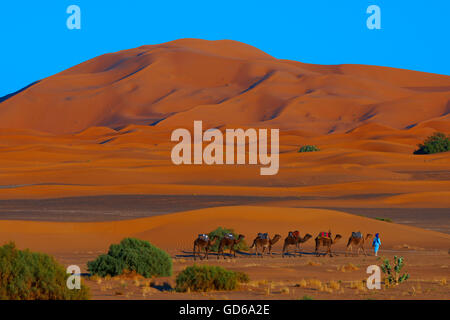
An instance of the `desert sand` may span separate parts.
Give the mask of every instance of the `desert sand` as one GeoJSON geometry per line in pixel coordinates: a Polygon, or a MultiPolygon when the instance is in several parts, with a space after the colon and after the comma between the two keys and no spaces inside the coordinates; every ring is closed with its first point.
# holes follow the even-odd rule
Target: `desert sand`
{"type": "Polygon", "coordinates": [[[204,209],[163,215],[141,219],[109,222],[85,223],[18,221],[0,221],[0,242],[13,239],[20,248],[28,248],[53,254],[65,265],[78,264],[86,273],[86,263],[107,250],[111,243],[116,243],[125,237],[135,237],[147,240],[169,252],[173,258],[175,275],[151,282],[141,277],[120,277],[116,279],[86,278],[93,291],[94,298],[103,299],[265,299],[297,299],[307,295],[322,299],[362,299],[366,298],[427,299],[449,299],[450,292],[446,281],[448,273],[450,235],[348,214],[334,210],[243,206],[234,206],[204,209]],[[209,260],[193,262],[192,244],[197,234],[211,231],[219,226],[233,228],[246,236],[247,243],[251,243],[257,232],[269,232],[271,236],[278,233],[285,237],[288,231],[298,229],[302,235],[309,233],[315,237],[320,231],[331,229],[333,233],[343,235],[343,239],[333,247],[333,252],[339,254],[333,258],[313,256],[314,241],[310,240],[302,245],[303,257],[280,257],[282,240],[274,246],[273,257],[259,258],[252,252],[238,252],[237,259],[217,260],[214,253],[210,254],[209,260]],[[360,230],[363,234],[380,232],[383,245],[379,256],[388,257],[399,255],[406,257],[407,269],[412,279],[408,284],[393,290],[369,291],[360,283],[367,277],[365,270],[368,265],[380,263],[370,250],[370,244],[365,245],[369,256],[344,256],[346,242],[351,232],[360,230]],[[170,291],[174,286],[176,273],[192,263],[204,263],[218,265],[248,273],[251,279],[250,283],[233,292],[215,292],[207,294],[177,294],[170,291]],[[331,281],[335,287],[338,280],[339,288],[330,291],[328,287],[331,281]]]}
{"type": "Polygon", "coordinates": [[[436,131],[450,132],[449,117],[450,77],[398,69],[357,65],[323,66],[276,59],[251,46],[233,41],[210,41],[194,39],[183,39],[163,44],[141,47],[100,56],[36,83],[0,103],[0,199],[40,199],[103,195],[232,195],[303,198],[302,206],[327,207],[372,207],[449,208],[450,157],[448,153],[423,156],[412,154],[417,144],[436,131]],[[256,166],[173,166],[169,152],[176,143],[170,141],[171,130],[179,127],[192,129],[193,120],[202,120],[205,128],[280,128],[280,171],[275,177],[261,177],[256,166]],[[297,149],[306,144],[318,145],[322,152],[299,154],[297,149]]]}
{"type": "MultiPolygon", "coordinates": [[[[450,185],[450,153],[413,155],[418,143],[437,131],[450,134],[450,76],[373,66],[353,65],[322,66],[277,59],[251,46],[234,41],[210,41],[195,39],[183,39],[103,55],[35,83],[21,91],[0,99],[0,243],[12,240],[20,247],[51,253],[65,264],[84,264],[106,250],[110,244],[128,236],[146,239],[166,250],[174,257],[176,270],[193,263],[189,254],[195,234],[210,231],[218,226],[231,227],[247,236],[247,242],[258,232],[285,233],[295,229],[313,234],[330,229],[345,236],[336,249],[341,252],[351,231],[381,232],[386,255],[401,253],[413,261],[417,279],[427,279],[426,289],[411,288],[383,298],[408,298],[449,298],[448,285],[435,286],[436,277],[442,280],[448,272],[450,185]],[[172,129],[193,127],[193,120],[202,120],[205,128],[280,128],[280,170],[276,176],[261,176],[257,165],[174,166],[170,158],[172,129]],[[302,145],[317,145],[321,152],[298,153],[302,145]],[[393,219],[394,223],[379,221],[374,217],[393,219]]],[[[342,257],[324,259],[319,268],[304,263],[293,265],[275,255],[273,263],[263,262],[255,266],[251,255],[241,254],[234,265],[258,281],[277,280],[281,272],[293,272],[287,281],[292,288],[305,275],[328,281],[327,270],[349,262],[342,257]]],[[[96,297],[122,298],[102,289],[99,283],[91,281],[96,297]]],[[[361,265],[358,275],[361,279],[365,266],[376,261],[374,257],[349,260],[361,265]]],[[[197,295],[168,295],[153,293],[152,298],[203,298],[197,295]]],[[[248,291],[233,293],[235,298],[256,297],[248,291]]],[[[281,298],[296,298],[308,291],[298,292],[281,298]]],[[[311,241],[305,245],[305,251],[313,251],[311,241]]],[[[320,290],[318,298],[331,298],[320,290]]],[[[257,293],[256,298],[276,298],[257,293]]],[[[133,293],[129,298],[143,298],[133,293]]],[[[219,293],[212,298],[224,298],[219,293]]],[[[355,297],[354,293],[340,297],[355,297]]]]}
{"type": "Polygon", "coordinates": [[[340,234],[345,237],[340,245],[342,249],[352,231],[358,231],[374,234],[378,232],[383,236],[383,247],[389,249],[396,248],[401,245],[430,250],[446,250],[450,248],[450,235],[408,226],[376,220],[332,210],[293,208],[244,206],[233,206],[229,207],[219,207],[182,212],[132,220],[105,222],[73,223],[67,222],[0,221],[0,240],[14,239],[18,246],[54,253],[73,251],[96,251],[104,249],[112,243],[117,242],[126,237],[135,237],[147,240],[168,251],[177,251],[190,250],[196,235],[200,233],[207,233],[220,226],[234,229],[238,233],[246,235],[249,243],[258,232],[268,232],[285,236],[288,231],[299,230],[302,235],[308,233],[315,236],[321,231],[331,230],[335,234],[340,234]]]}

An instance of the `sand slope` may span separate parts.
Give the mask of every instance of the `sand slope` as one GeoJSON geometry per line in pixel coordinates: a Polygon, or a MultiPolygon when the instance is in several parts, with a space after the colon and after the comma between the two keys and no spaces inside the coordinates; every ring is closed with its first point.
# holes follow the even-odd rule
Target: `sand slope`
{"type": "Polygon", "coordinates": [[[437,130],[450,133],[450,77],[398,69],[356,65],[324,66],[276,59],[251,46],[233,41],[210,41],[194,39],[183,39],[158,45],[146,46],[100,56],[37,83],[0,103],[0,200],[15,199],[58,198],[76,196],[130,194],[238,195],[296,197],[303,201],[299,206],[358,207],[397,207],[450,208],[450,153],[427,155],[413,155],[416,145],[437,130]],[[205,129],[212,126],[229,127],[280,127],[280,169],[278,175],[262,177],[258,166],[174,166],[170,158],[172,128],[177,127],[192,128],[193,120],[203,120],[205,129]],[[322,151],[313,153],[297,153],[301,145],[316,144],[322,151]]]}
{"type": "Polygon", "coordinates": [[[56,133],[76,133],[94,126],[121,127],[131,124],[154,125],[158,127],[173,127],[184,126],[194,120],[202,120],[211,126],[233,125],[272,126],[284,129],[299,129],[324,134],[332,132],[345,132],[370,121],[400,129],[418,125],[434,125],[440,121],[448,124],[447,116],[450,110],[450,77],[405,70],[357,65],[323,66],[276,59],[253,47],[234,41],[210,41],[195,39],[183,39],[162,44],[146,46],[100,56],[43,80],[0,103],[0,128],[21,128],[56,133]]]}
{"type": "MultiPolygon", "coordinates": [[[[208,232],[219,226],[234,228],[236,232],[246,235],[248,243],[252,241],[257,232],[268,232],[272,235],[276,233],[286,236],[289,230],[299,230],[302,234],[309,233],[315,236],[321,231],[326,231],[330,229],[335,233],[343,234],[343,241],[336,247],[342,249],[352,231],[360,231],[364,233],[381,233],[384,248],[391,248],[406,244],[411,247],[415,247],[427,249],[448,249],[450,245],[450,235],[397,224],[380,221],[331,210],[245,206],[221,207],[198,210],[134,220],[114,222],[86,223],[64,223],[13,221],[0,221],[0,242],[14,240],[18,246],[53,253],[61,253],[104,250],[112,243],[129,236],[145,239],[167,250],[176,251],[191,250],[192,242],[198,233],[208,232]]],[[[309,241],[306,246],[311,250],[314,241],[309,241]]]]}

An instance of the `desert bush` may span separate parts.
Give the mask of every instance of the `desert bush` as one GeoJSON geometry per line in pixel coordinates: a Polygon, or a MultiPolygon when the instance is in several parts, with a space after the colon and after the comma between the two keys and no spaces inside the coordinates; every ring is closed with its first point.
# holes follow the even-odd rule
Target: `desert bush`
{"type": "Polygon", "coordinates": [[[135,272],[147,278],[154,276],[172,276],[172,260],[169,254],[146,241],[132,238],[126,238],[119,243],[111,245],[107,254],[101,255],[95,260],[88,262],[88,269],[90,273],[103,277],[108,276],[115,276],[120,275],[125,272],[135,272]]]}
{"type": "Polygon", "coordinates": [[[33,252],[26,250],[18,250],[13,242],[0,246],[0,300],[84,300],[89,299],[89,289],[83,284],[81,284],[81,289],[69,290],[66,283],[70,274],[67,274],[65,268],[61,265],[52,257],[46,254],[33,252]]]}
{"type": "Polygon", "coordinates": [[[414,150],[414,154],[430,154],[449,151],[450,149],[450,136],[447,136],[443,133],[439,132],[435,132],[433,135],[428,137],[423,143],[418,145],[419,148],[415,151],[414,150]]]}
{"type": "Polygon", "coordinates": [[[305,145],[300,148],[298,152],[313,152],[320,151],[320,149],[314,145],[305,145]]]}
{"type": "MultiPolygon", "coordinates": [[[[212,231],[208,234],[211,239],[215,236],[218,236],[218,239],[210,249],[212,251],[217,252],[218,250],[220,239],[221,239],[226,235],[224,234],[232,233],[236,239],[238,238],[238,234],[233,231],[235,230],[219,227],[218,228],[212,231]]],[[[250,249],[249,248],[247,244],[243,238],[235,247],[236,250],[243,251],[247,251],[250,249]]],[[[223,250],[229,249],[229,246],[225,246],[223,250]]]]}
{"type": "Polygon", "coordinates": [[[409,279],[409,274],[407,273],[402,274],[404,275],[400,275],[400,273],[404,265],[404,261],[403,257],[400,257],[394,256],[394,266],[392,267],[388,259],[384,259],[382,264],[381,267],[382,272],[385,274],[385,284],[390,285],[397,285],[409,279]]]}
{"type": "Polygon", "coordinates": [[[176,279],[176,291],[180,292],[193,291],[199,291],[204,292],[214,290],[234,290],[238,287],[239,283],[245,283],[249,281],[248,275],[244,273],[232,271],[218,266],[201,265],[203,266],[192,265],[194,266],[187,267],[181,272],[178,275],[176,279]]]}

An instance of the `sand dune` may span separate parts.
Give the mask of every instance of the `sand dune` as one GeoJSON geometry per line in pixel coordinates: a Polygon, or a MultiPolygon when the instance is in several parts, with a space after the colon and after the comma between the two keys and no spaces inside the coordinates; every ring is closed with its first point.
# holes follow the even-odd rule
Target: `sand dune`
{"type": "Polygon", "coordinates": [[[102,195],[164,194],[281,197],[294,197],[305,206],[356,207],[394,207],[449,208],[449,197],[445,196],[450,188],[450,153],[421,156],[412,154],[417,144],[437,130],[450,133],[450,77],[398,69],[356,65],[321,66],[277,59],[251,46],[233,41],[213,41],[183,39],[163,44],[141,47],[100,56],[36,83],[0,103],[0,199],[34,199],[102,195]],[[170,135],[173,127],[192,128],[192,120],[204,120],[204,127],[280,127],[280,170],[276,176],[260,177],[258,166],[174,166],[170,159],[171,148],[170,135]],[[313,153],[297,153],[301,145],[316,144],[322,151],[313,153]]]}
{"type": "Polygon", "coordinates": [[[100,56],[48,78],[42,80],[0,104],[0,128],[12,128],[29,129],[54,133],[76,133],[94,126],[121,127],[131,124],[154,125],[158,127],[176,127],[200,119],[211,126],[233,125],[272,126],[288,129],[299,129],[322,134],[333,132],[345,132],[366,123],[373,122],[401,129],[426,123],[431,120],[449,124],[446,116],[450,110],[450,77],[398,69],[356,65],[328,66],[312,65],[276,59],[251,46],[233,41],[210,41],[195,39],[183,39],[158,45],[146,46],[100,56]]]}
{"type": "MultiPolygon", "coordinates": [[[[85,223],[69,223],[14,221],[0,221],[0,242],[14,240],[18,246],[53,253],[68,253],[74,251],[89,251],[106,250],[110,244],[128,236],[138,237],[149,241],[167,250],[174,251],[190,250],[193,239],[199,233],[208,232],[219,226],[234,228],[238,232],[247,236],[247,241],[251,242],[257,232],[279,233],[285,236],[289,230],[298,229],[303,234],[308,233],[315,235],[321,231],[330,229],[335,233],[341,234],[345,239],[336,247],[342,250],[349,235],[353,231],[357,231],[374,233],[379,232],[382,236],[384,248],[392,248],[399,245],[406,245],[427,249],[448,249],[450,244],[450,236],[445,234],[397,224],[379,221],[332,210],[270,207],[237,206],[235,207],[221,207],[190,211],[142,219],[113,222],[85,223]]],[[[313,240],[307,246],[312,247],[313,240]]]]}
{"type": "MultiPolygon", "coordinates": [[[[104,127],[93,127],[75,135],[38,134],[14,131],[0,135],[0,147],[2,151],[0,159],[0,199],[55,198],[75,196],[118,194],[191,194],[240,195],[290,197],[346,197],[345,206],[351,201],[361,206],[361,201],[370,206],[390,204],[394,206],[449,207],[449,197],[433,197],[428,202],[425,195],[421,201],[415,201],[413,196],[403,197],[401,201],[388,200],[393,196],[423,193],[437,193],[449,190],[450,154],[446,153],[423,156],[412,155],[416,144],[426,137],[430,130],[423,128],[400,130],[373,124],[360,127],[348,133],[309,137],[294,131],[281,132],[280,141],[280,169],[278,174],[269,178],[260,177],[258,166],[174,166],[170,159],[170,151],[173,143],[168,142],[170,132],[151,127],[132,125],[117,131],[104,127]],[[312,153],[298,153],[298,148],[305,144],[317,144],[323,151],[312,153]],[[372,195],[373,199],[352,199],[356,195],[372,195]]],[[[335,199],[334,205],[344,199],[335,199]]]]}

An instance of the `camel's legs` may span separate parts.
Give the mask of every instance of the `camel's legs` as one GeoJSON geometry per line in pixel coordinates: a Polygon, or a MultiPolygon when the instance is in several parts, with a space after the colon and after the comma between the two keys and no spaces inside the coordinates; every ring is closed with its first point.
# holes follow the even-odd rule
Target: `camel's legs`
{"type": "Polygon", "coordinates": [[[194,258],[194,262],[196,259],[196,252],[197,248],[196,247],[196,243],[194,243],[193,252],[194,258]]]}
{"type": "Polygon", "coordinates": [[[266,247],[264,246],[263,245],[262,250],[261,258],[263,258],[265,251],[266,247]]]}
{"type": "Polygon", "coordinates": [[[365,250],[364,246],[362,246],[362,249],[365,256],[367,256],[367,254],[365,250]]]}
{"type": "Polygon", "coordinates": [[[353,248],[351,244],[349,246],[348,244],[346,251],[345,256],[348,256],[348,254],[349,248],[351,253],[353,256],[353,248]]]}
{"type": "Polygon", "coordinates": [[[286,251],[288,254],[289,259],[291,257],[290,252],[289,250],[290,246],[288,243],[286,247],[286,251]]]}
{"type": "Polygon", "coordinates": [[[299,254],[299,257],[302,257],[301,248],[300,244],[298,242],[297,244],[297,250],[299,254]]]}

